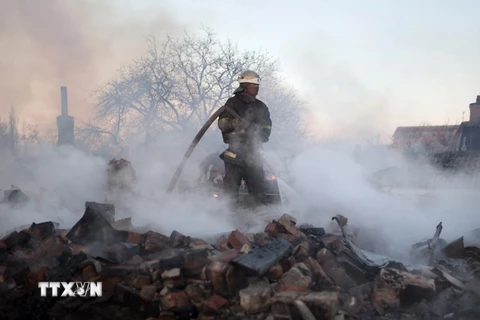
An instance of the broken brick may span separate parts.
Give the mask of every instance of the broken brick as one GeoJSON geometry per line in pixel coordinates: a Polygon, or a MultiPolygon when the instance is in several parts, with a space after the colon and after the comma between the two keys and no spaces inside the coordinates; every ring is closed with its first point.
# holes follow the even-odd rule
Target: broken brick
{"type": "Polygon", "coordinates": [[[313,280],[321,284],[326,284],[330,285],[334,283],[333,282],[327,275],[322,267],[318,262],[318,261],[311,257],[309,257],[309,258],[304,261],[303,261],[307,267],[311,270],[313,276],[313,280]]]}
{"type": "Polygon", "coordinates": [[[304,241],[298,245],[294,248],[292,253],[295,258],[296,261],[298,262],[302,262],[309,258],[310,256],[310,246],[309,242],[305,241],[304,241]]]}
{"type": "Polygon", "coordinates": [[[256,233],[255,236],[255,244],[256,244],[260,246],[266,245],[266,244],[274,239],[275,238],[270,237],[266,232],[262,232],[260,233],[256,233]]]}
{"type": "Polygon", "coordinates": [[[205,241],[203,239],[195,238],[191,238],[190,243],[190,247],[194,247],[193,248],[201,246],[208,246],[209,244],[205,241]]]}
{"type": "Polygon", "coordinates": [[[102,284],[102,290],[106,292],[115,292],[117,284],[121,284],[123,280],[123,279],[119,277],[110,277],[108,278],[101,278],[102,284]]]}
{"type": "Polygon", "coordinates": [[[33,269],[33,268],[30,270],[28,276],[27,274],[28,280],[28,285],[30,289],[35,289],[38,287],[38,283],[44,281],[46,281],[45,280],[49,274],[49,269],[45,266],[41,266],[43,267],[37,267],[33,269]]]}
{"type": "Polygon", "coordinates": [[[136,266],[130,265],[110,265],[112,266],[107,266],[102,268],[100,273],[102,278],[124,277],[134,273],[138,273],[138,269],[136,266]]]}
{"type": "Polygon", "coordinates": [[[73,255],[74,255],[82,253],[82,252],[86,254],[90,254],[90,249],[88,247],[80,245],[73,244],[69,246],[73,255]]]}
{"type": "Polygon", "coordinates": [[[311,284],[313,280],[312,278],[312,274],[308,267],[303,263],[297,263],[288,271],[282,275],[278,282],[277,289],[279,292],[286,291],[303,292],[308,291],[311,284]]]}
{"type": "Polygon", "coordinates": [[[273,222],[267,225],[264,231],[266,233],[270,236],[270,237],[275,238],[278,236],[279,232],[279,228],[277,224],[273,222]]]}
{"type": "Polygon", "coordinates": [[[208,258],[208,254],[207,250],[199,249],[199,250],[195,249],[185,254],[184,258],[184,262],[182,268],[182,272],[185,276],[190,277],[196,277],[200,276],[203,268],[209,261],[208,258]]]}
{"type": "Polygon", "coordinates": [[[146,274],[138,274],[133,277],[131,282],[133,287],[137,289],[141,289],[144,286],[153,284],[152,283],[152,278],[150,275],[146,274]]]}
{"type": "Polygon", "coordinates": [[[285,221],[289,221],[291,224],[296,225],[297,221],[296,218],[288,214],[283,214],[280,218],[279,220],[285,221]]]}
{"type": "Polygon", "coordinates": [[[229,265],[226,272],[225,273],[225,279],[227,286],[228,293],[231,295],[235,295],[238,291],[248,286],[248,282],[247,273],[245,270],[229,265]]]}
{"type": "Polygon", "coordinates": [[[167,310],[173,310],[171,309],[186,307],[190,305],[190,302],[188,296],[185,291],[171,291],[167,289],[166,292],[161,292],[160,302],[162,307],[162,309],[167,310]]]}
{"type": "Polygon", "coordinates": [[[340,252],[344,250],[345,246],[343,241],[342,236],[330,234],[326,234],[328,235],[323,236],[320,241],[324,247],[334,252],[340,252]]]}
{"type": "Polygon", "coordinates": [[[152,301],[154,297],[157,292],[157,287],[154,285],[146,285],[142,287],[141,286],[140,294],[139,294],[141,298],[147,301],[152,301]]]}
{"type": "Polygon", "coordinates": [[[240,304],[242,308],[246,314],[253,314],[268,310],[269,306],[268,302],[271,297],[272,292],[268,280],[263,279],[258,281],[251,284],[246,288],[239,291],[240,300],[240,304]]]}
{"type": "Polygon", "coordinates": [[[4,238],[3,241],[7,246],[8,248],[12,248],[16,246],[22,246],[27,243],[30,238],[30,236],[27,232],[23,231],[20,232],[14,231],[4,238]]]}
{"type": "Polygon", "coordinates": [[[229,245],[233,248],[237,250],[239,250],[243,245],[248,244],[248,242],[244,235],[240,232],[241,231],[236,230],[232,232],[231,232],[227,240],[229,245]]]}
{"type": "Polygon", "coordinates": [[[131,218],[129,217],[130,218],[125,218],[117,220],[112,223],[111,223],[114,228],[118,230],[122,230],[129,231],[133,230],[134,228],[131,222],[131,218]]]}
{"type": "Polygon", "coordinates": [[[228,304],[228,300],[218,295],[213,295],[207,299],[203,302],[203,311],[205,315],[215,315],[219,314],[220,309],[228,304]]]}
{"type": "Polygon", "coordinates": [[[220,293],[224,293],[228,291],[228,289],[225,277],[228,268],[228,264],[220,261],[213,261],[206,266],[206,278],[211,282],[212,286],[215,291],[220,293]]]}
{"type": "Polygon", "coordinates": [[[252,251],[252,249],[251,245],[247,244],[245,244],[240,248],[239,253],[246,254],[252,251]]]}
{"type": "Polygon", "coordinates": [[[164,270],[176,268],[180,267],[180,268],[184,265],[185,259],[185,255],[180,253],[182,252],[177,250],[173,249],[166,250],[145,256],[145,259],[149,259],[142,264],[143,268],[145,268],[151,271],[156,270],[164,270]]]}
{"type": "Polygon", "coordinates": [[[245,237],[250,244],[254,244],[255,242],[255,233],[250,232],[248,233],[244,233],[245,237]]]}
{"type": "Polygon", "coordinates": [[[140,265],[140,264],[145,261],[138,255],[134,255],[134,256],[129,259],[130,260],[125,261],[125,264],[132,265],[140,265]]]}
{"type": "Polygon", "coordinates": [[[165,249],[169,247],[169,238],[166,236],[156,232],[150,231],[148,231],[144,236],[143,242],[143,246],[146,252],[149,253],[153,253],[164,250],[165,249]]]}
{"type": "Polygon", "coordinates": [[[96,275],[97,275],[96,271],[93,265],[88,265],[83,268],[81,273],[82,279],[82,280],[87,281],[92,277],[96,275]]]}
{"type": "Polygon", "coordinates": [[[295,236],[293,237],[307,239],[309,238],[304,234],[296,227],[296,223],[292,218],[292,217],[286,214],[283,214],[277,222],[277,224],[289,234],[295,236]]]}
{"type": "Polygon", "coordinates": [[[6,281],[6,273],[7,267],[5,266],[0,266],[0,283],[2,283],[6,281]]]}
{"type": "Polygon", "coordinates": [[[0,240],[0,254],[6,254],[8,250],[8,247],[6,243],[2,240],[0,240]]]}
{"type": "Polygon", "coordinates": [[[135,244],[142,244],[144,240],[144,235],[140,233],[136,232],[128,231],[127,234],[127,238],[126,236],[125,242],[135,244]]]}
{"type": "Polygon", "coordinates": [[[295,301],[301,301],[309,308],[315,319],[335,319],[340,309],[340,296],[338,292],[323,291],[323,292],[300,293],[294,292],[280,292],[271,298],[270,301],[272,308],[272,313],[276,319],[293,319],[288,317],[292,316],[293,312],[289,311],[293,308],[295,301]],[[289,306],[293,307],[289,308],[289,306]]]}
{"type": "Polygon", "coordinates": [[[298,227],[294,218],[286,215],[264,228],[265,232],[243,234],[237,230],[222,237],[223,248],[215,247],[200,239],[187,237],[175,231],[168,237],[152,231],[142,234],[131,226],[124,230],[117,230],[118,223],[106,220],[98,211],[93,218],[81,226],[79,235],[71,230],[59,230],[54,222],[53,233],[50,222],[23,226],[0,242],[0,291],[6,298],[0,308],[6,317],[11,316],[7,310],[20,306],[39,317],[50,315],[60,318],[67,314],[67,309],[76,309],[80,299],[62,299],[50,309],[48,300],[41,304],[33,293],[38,291],[38,281],[102,281],[103,296],[81,306],[82,312],[100,317],[126,318],[171,319],[196,318],[200,319],[233,318],[300,319],[310,313],[318,319],[373,316],[372,312],[389,313],[388,317],[416,314],[425,318],[442,317],[449,313],[454,317],[461,316],[456,308],[463,306],[468,312],[474,305],[474,299],[479,293],[475,260],[480,261],[480,248],[464,246],[462,237],[448,245],[440,244],[445,255],[464,261],[443,260],[432,267],[415,268],[410,274],[400,262],[388,263],[388,269],[371,265],[377,263],[377,256],[365,254],[368,258],[364,262],[359,248],[367,249],[347,242],[340,233],[320,235],[323,231],[310,225],[298,227]],[[97,235],[93,242],[73,243],[66,238],[67,234],[76,239],[82,234],[89,234],[93,231],[86,229],[97,224],[97,232],[106,234],[97,235]],[[445,299],[429,301],[430,297],[440,297],[445,292],[445,299]],[[113,300],[119,300],[121,306],[113,300]]]}
{"type": "Polygon", "coordinates": [[[270,281],[275,282],[276,282],[280,279],[283,274],[283,269],[279,262],[278,264],[273,265],[266,274],[266,275],[270,281]]]}
{"type": "Polygon", "coordinates": [[[211,260],[219,261],[223,262],[228,263],[236,258],[240,255],[238,251],[234,249],[232,249],[225,251],[221,252],[218,254],[210,257],[211,260]]]}
{"type": "Polygon", "coordinates": [[[228,245],[228,241],[226,237],[222,235],[223,236],[219,237],[215,243],[215,247],[219,249],[217,250],[228,250],[230,249],[228,245]]]}
{"type": "Polygon", "coordinates": [[[174,230],[171,234],[169,240],[170,245],[173,247],[186,247],[190,245],[190,237],[186,237],[186,236],[174,230]]]}
{"type": "Polygon", "coordinates": [[[118,301],[134,311],[139,311],[143,304],[143,300],[140,296],[139,292],[138,292],[131,288],[125,285],[118,283],[115,286],[115,290],[114,294],[116,299],[118,301]]]}
{"type": "Polygon", "coordinates": [[[53,235],[44,240],[44,245],[50,248],[49,250],[51,255],[55,257],[60,257],[65,251],[64,243],[62,241],[59,237],[53,235]]]}
{"type": "Polygon", "coordinates": [[[380,270],[380,272],[375,282],[375,286],[372,298],[372,303],[378,313],[382,315],[387,311],[417,302],[419,302],[423,299],[430,299],[435,291],[436,289],[434,280],[395,269],[385,268],[380,270]]]}
{"type": "Polygon", "coordinates": [[[296,237],[294,235],[285,233],[279,233],[278,236],[279,237],[286,240],[291,243],[294,243],[296,239],[296,237]]]}
{"type": "Polygon", "coordinates": [[[346,288],[351,288],[357,286],[358,284],[347,272],[341,263],[336,260],[334,255],[327,249],[323,247],[317,254],[317,259],[324,271],[328,278],[332,279],[335,284],[341,287],[346,288]]]}
{"type": "Polygon", "coordinates": [[[161,275],[162,281],[164,286],[172,286],[176,287],[183,286],[185,283],[182,273],[180,268],[173,268],[175,269],[171,269],[164,271],[161,275]]]}
{"type": "Polygon", "coordinates": [[[189,299],[197,308],[201,307],[202,304],[205,299],[206,293],[205,294],[205,289],[204,287],[199,285],[200,284],[191,284],[186,287],[185,291],[188,295],[189,299]]]}

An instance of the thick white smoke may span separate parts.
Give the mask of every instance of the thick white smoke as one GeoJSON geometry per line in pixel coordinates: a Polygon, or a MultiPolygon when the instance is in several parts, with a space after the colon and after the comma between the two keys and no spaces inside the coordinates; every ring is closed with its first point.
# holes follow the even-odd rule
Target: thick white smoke
{"type": "Polygon", "coordinates": [[[327,147],[318,147],[310,149],[298,155],[294,162],[291,173],[296,179],[294,186],[302,196],[303,210],[298,217],[300,221],[320,226],[328,226],[333,216],[339,214],[347,216],[351,227],[358,228],[363,237],[370,239],[378,250],[399,258],[405,258],[413,243],[432,237],[439,222],[443,224],[442,238],[450,242],[464,235],[467,242],[471,240],[471,233],[479,224],[477,198],[472,179],[459,175],[442,179],[438,171],[426,163],[415,163],[390,152],[391,158],[379,157],[378,151],[364,152],[363,161],[367,166],[358,163],[353,156],[352,151],[339,146],[335,148],[327,147]],[[379,191],[371,182],[372,172],[369,167],[375,167],[375,163],[397,167],[397,173],[393,176],[385,175],[383,183],[388,186],[388,181],[403,182],[403,188],[394,188],[391,193],[379,191]],[[422,189],[420,185],[426,186],[428,194],[421,194],[422,189]]]}
{"type": "MultiPolygon", "coordinates": [[[[439,221],[443,223],[442,238],[449,242],[465,235],[467,243],[471,240],[471,231],[479,225],[477,198],[475,191],[466,187],[472,185],[471,180],[461,176],[441,180],[436,170],[426,164],[414,164],[394,153],[365,150],[359,162],[354,156],[352,147],[339,144],[310,146],[296,152],[288,165],[275,154],[285,154],[285,150],[277,153],[273,149],[268,154],[269,160],[281,181],[281,189],[289,202],[287,207],[269,209],[271,214],[267,218],[277,217],[284,213],[290,213],[298,219],[298,224],[308,223],[316,226],[330,228],[332,224],[331,217],[339,213],[349,217],[349,228],[358,229],[362,238],[369,240],[370,248],[397,258],[405,258],[412,244],[432,236],[439,221]],[[420,196],[414,190],[406,188],[403,196],[377,190],[371,182],[373,171],[391,166],[399,168],[391,171],[395,177],[383,177],[383,183],[394,181],[421,184],[430,188],[430,195],[420,196]]],[[[12,207],[7,204],[0,205],[1,233],[36,222],[52,220],[61,224],[61,228],[69,228],[83,215],[85,201],[105,202],[107,159],[88,155],[73,148],[56,149],[46,144],[33,148],[19,160],[4,154],[1,158],[0,174],[2,178],[2,189],[8,189],[12,184],[20,188],[32,199],[25,207],[12,207]]],[[[232,215],[225,202],[202,193],[195,192],[166,194],[166,189],[191,140],[187,138],[170,145],[164,143],[154,147],[130,147],[127,159],[132,162],[138,181],[134,187],[135,195],[126,197],[116,204],[118,218],[131,216],[134,226],[161,232],[168,235],[175,230],[190,236],[205,237],[236,229],[247,230],[246,221],[256,216],[251,213],[244,219],[232,215]]],[[[184,169],[180,180],[193,186],[200,175],[198,164],[207,152],[201,142],[184,169]]],[[[259,226],[255,231],[260,231],[266,216],[259,216],[255,219],[259,226]]]]}

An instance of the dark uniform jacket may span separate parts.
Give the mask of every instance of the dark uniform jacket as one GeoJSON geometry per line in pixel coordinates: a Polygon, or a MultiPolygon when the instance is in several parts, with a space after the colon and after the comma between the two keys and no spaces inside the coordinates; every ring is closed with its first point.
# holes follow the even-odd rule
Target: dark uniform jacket
{"type": "Polygon", "coordinates": [[[225,104],[239,115],[244,120],[243,123],[232,121],[236,118],[227,111],[219,115],[218,125],[222,133],[223,141],[229,144],[229,150],[244,157],[249,154],[255,153],[260,150],[262,143],[267,142],[270,136],[272,123],[269,110],[265,103],[253,97],[237,93],[227,100],[225,104]]]}

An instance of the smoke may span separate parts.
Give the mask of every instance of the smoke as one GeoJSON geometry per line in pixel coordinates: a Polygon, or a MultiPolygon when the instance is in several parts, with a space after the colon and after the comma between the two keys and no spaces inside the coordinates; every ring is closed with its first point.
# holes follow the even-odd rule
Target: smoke
{"type": "MultiPolygon", "coordinates": [[[[358,229],[361,247],[399,259],[407,259],[411,244],[433,236],[437,223],[443,222],[442,238],[449,242],[463,236],[468,244],[473,229],[478,226],[477,201],[474,187],[478,187],[478,180],[459,175],[441,179],[438,171],[426,163],[412,161],[383,147],[365,149],[355,157],[349,141],[315,146],[304,143],[289,163],[278,157],[285,150],[270,150],[267,154],[274,173],[278,176],[282,193],[288,202],[284,207],[268,207],[266,215],[250,212],[232,213],[225,200],[216,198],[201,188],[196,189],[201,172],[198,165],[208,151],[202,150],[205,146],[200,145],[187,164],[178,184],[179,189],[191,188],[182,192],[166,193],[168,185],[190,142],[189,136],[174,141],[167,137],[157,145],[148,147],[140,145],[130,147],[127,159],[132,162],[138,178],[133,195],[125,194],[115,201],[117,218],[132,217],[132,224],[144,230],[154,230],[169,235],[174,229],[189,236],[210,238],[216,235],[236,229],[261,232],[267,220],[279,217],[283,212],[296,216],[299,225],[306,223],[331,229],[333,215],[342,214],[349,218],[348,229],[358,229]],[[371,183],[374,171],[396,166],[380,179],[384,185],[399,183],[430,188],[429,195],[417,195],[415,189],[404,189],[404,196],[381,191],[371,183]]],[[[26,206],[10,208],[8,204],[0,205],[0,233],[36,222],[52,220],[61,224],[61,228],[70,228],[83,214],[85,201],[105,202],[107,159],[84,154],[73,148],[54,149],[46,144],[32,149],[20,160],[2,154],[0,170],[2,186],[5,190],[12,184],[22,189],[32,199],[26,206]]]]}
{"type": "Polygon", "coordinates": [[[376,143],[381,142],[393,131],[391,116],[389,108],[390,100],[387,92],[377,88],[371,88],[362,76],[357,74],[345,63],[332,61],[320,56],[314,52],[300,46],[300,49],[290,53],[290,58],[300,61],[308,61],[308,63],[302,63],[295,66],[295,72],[289,71],[293,74],[302,96],[307,102],[309,113],[306,119],[308,132],[320,139],[330,138],[341,139],[353,143],[364,143],[368,141],[376,143]]]}
{"type": "MultiPolygon", "coordinates": [[[[0,206],[1,233],[23,226],[50,220],[59,223],[61,228],[70,228],[84,213],[84,205],[86,201],[105,202],[107,187],[107,159],[88,155],[74,148],[66,147],[54,149],[47,145],[42,145],[33,150],[20,162],[4,155],[0,173],[4,178],[2,188],[9,189],[11,184],[21,189],[30,199],[26,205],[13,207],[9,204],[5,203],[0,206]]],[[[135,226],[168,234],[174,230],[193,236],[210,235],[234,229],[233,223],[229,220],[230,216],[223,201],[203,192],[174,193],[168,194],[166,190],[178,163],[172,159],[180,159],[184,150],[178,147],[176,152],[165,156],[165,148],[148,147],[148,149],[136,146],[135,155],[130,158],[136,172],[138,183],[133,185],[133,194],[126,193],[115,199],[116,218],[132,217],[132,222],[135,226]]],[[[193,186],[201,175],[193,156],[193,162],[185,168],[181,179],[193,186]]],[[[187,184],[179,182],[182,187],[187,184]]]]}
{"type": "Polygon", "coordinates": [[[89,102],[85,100],[95,88],[111,77],[119,66],[129,61],[140,52],[144,50],[146,35],[161,33],[174,34],[189,26],[185,24],[180,25],[167,10],[156,11],[154,15],[135,15],[135,11],[128,7],[129,3],[115,0],[115,4],[104,1],[21,0],[17,1],[3,1],[0,5],[0,42],[2,49],[0,53],[0,113],[6,114],[11,105],[15,106],[21,118],[42,128],[54,125],[55,117],[60,113],[60,86],[65,85],[69,87],[69,112],[79,120],[86,120],[89,110],[89,102]]]}
{"type": "MultiPolygon", "coordinates": [[[[267,149],[284,191],[291,201],[288,208],[272,209],[277,216],[289,210],[301,222],[320,226],[329,226],[332,215],[343,214],[349,218],[349,225],[374,242],[375,246],[390,255],[403,258],[413,242],[432,236],[438,223],[443,222],[442,238],[449,240],[468,235],[479,223],[475,192],[449,188],[439,181],[437,172],[427,165],[419,165],[391,154],[382,147],[365,151],[361,164],[352,156],[353,144],[370,140],[377,135],[390,130],[389,113],[390,102],[386,91],[370,89],[363,79],[350,72],[347,66],[334,66],[307,51],[297,50],[299,46],[289,45],[296,49],[297,61],[309,61],[298,65],[291,80],[303,89],[303,98],[309,101],[312,114],[309,130],[322,138],[334,132],[341,139],[315,146],[301,140],[281,141],[293,149],[267,149]],[[418,181],[437,188],[428,196],[417,196],[412,191],[405,196],[396,196],[376,190],[369,181],[373,172],[392,166],[399,166],[399,178],[406,182],[418,181]],[[294,82],[300,73],[303,81],[294,82]]],[[[6,113],[12,104],[16,106],[21,118],[45,126],[51,126],[60,108],[60,85],[68,85],[70,111],[78,120],[88,116],[88,103],[85,99],[95,87],[113,75],[116,68],[144,51],[144,35],[157,32],[174,34],[187,26],[166,13],[158,14],[155,18],[123,15],[128,9],[96,1],[18,1],[3,2],[0,6],[0,98],[0,111],[6,113]]],[[[84,154],[78,150],[68,148],[54,149],[46,144],[32,149],[21,160],[5,153],[0,157],[1,188],[6,189],[13,183],[33,199],[24,207],[11,208],[5,204],[0,205],[0,233],[34,222],[53,220],[65,228],[71,227],[83,214],[85,201],[104,202],[107,159],[84,154]]],[[[173,229],[188,235],[199,236],[246,228],[243,217],[234,217],[222,199],[215,199],[201,191],[166,194],[166,188],[195,133],[181,139],[166,137],[156,146],[144,147],[133,145],[121,155],[132,162],[138,177],[134,196],[126,196],[118,204],[117,217],[132,217],[133,224],[169,234],[173,229]]],[[[203,139],[183,173],[179,185],[193,187],[201,173],[197,165],[204,156],[221,148],[222,144],[219,135],[206,145],[203,139]]],[[[448,187],[468,185],[465,177],[450,178],[448,187]]]]}
{"type": "Polygon", "coordinates": [[[467,243],[473,241],[472,232],[479,224],[476,190],[479,181],[462,175],[450,176],[443,180],[440,173],[426,162],[414,162],[390,151],[380,158],[377,150],[364,150],[362,161],[357,161],[354,157],[351,149],[344,148],[341,143],[336,146],[320,146],[306,150],[295,158],[291,167],[291,175],[295,177],[295,181],[292,185],[301,196],[302,204],[297,204],[299,223],[306,223],[331,228],[331,218],[339,213],[349,218],[349,228],[357,229],[362,239],[368,239],[365,243],[378,252],[400,259],[407,259],[412,244],[432,237],[439,222],[443,224],[442,238],[449,242],[464,236],[467,243]],[[394,175],[384,174],[383,186],[394,185],[394,192],[381,191],[372,184],[372,174],[375,163],[384,168],[393,167],[397,168],[394,175]],[[429,189],[421,194],[422,189],[429,189]],[[398,181],[404,181],[402,186],[398,181]]]}

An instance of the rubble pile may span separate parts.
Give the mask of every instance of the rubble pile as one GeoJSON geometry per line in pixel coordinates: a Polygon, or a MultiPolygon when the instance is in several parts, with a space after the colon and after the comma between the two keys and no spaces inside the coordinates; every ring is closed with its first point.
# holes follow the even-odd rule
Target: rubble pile
{"type": "Polygon", "coordinates": [[[83,216],[70,230],[63,230],[54,222],[34,223],[26,229],[10,233],[0,241],[0,313],[3,319],[247,319],[427,319],[478,319],[480,315],[480,301],[479,272],[480,250],[475,247],[465,247],[462,238],[449,244],[440,242],[440,223],[433,238],[413,246],[412,253],[428,260],[424,267],[411,268],[399,262],[358,248],[353,237],[344,230],[348,220],[342,216],[333,217],[342,233],[326,233],[323,228],[297,225],[295,218],[285,214],[265,226],[264,232],[243,234],[237,230],[218,236],[214,243],[187,236],[175,231],[167,236],[154,231],[140,232],[133,227],[129,219],[115,220],[115,207],[110,204],[87,202],[83,216]],[[49,290],[47,297],[41,297],[38,282],[102,282],[102,296],[79,295],[72,297],[52,296],[49,290]]]}

